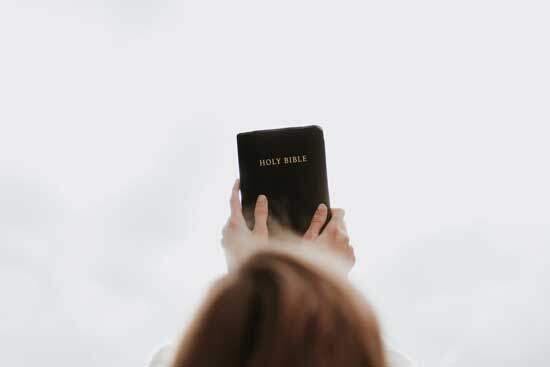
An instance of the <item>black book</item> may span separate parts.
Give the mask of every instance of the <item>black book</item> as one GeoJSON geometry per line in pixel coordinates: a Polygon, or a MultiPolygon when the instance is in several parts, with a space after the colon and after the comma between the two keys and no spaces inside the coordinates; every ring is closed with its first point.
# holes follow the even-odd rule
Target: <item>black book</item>
{"type": "Polygon", "coordinates": [[[253,229],[254,221],[253,214],[257,196],[263,194],[267,195],[269,208],[268,227],[274,218],[278,223],[300,235],[304,234],[309,226],[314,213],[320,203],[325,203],[329,209],[327,221],[323,226],[330,220],[330,209],[323,130],[319,125],[252,131],[237,134],[237,139],[241,194],[243,213],[249,227],[253,229]]]}

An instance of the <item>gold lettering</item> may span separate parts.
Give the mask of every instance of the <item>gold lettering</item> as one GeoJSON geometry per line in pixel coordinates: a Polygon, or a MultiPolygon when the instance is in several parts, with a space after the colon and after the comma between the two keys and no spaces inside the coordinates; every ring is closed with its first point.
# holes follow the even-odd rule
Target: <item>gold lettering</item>
{"type": "Polygon", "coordinates": [[[303,163],[308,162],[307,155],[300,155],[298,156],[293,156],[277,157],[261,159],[258,160],[259,164],[260,167],[285,164],[290,164],[303,163]]]}

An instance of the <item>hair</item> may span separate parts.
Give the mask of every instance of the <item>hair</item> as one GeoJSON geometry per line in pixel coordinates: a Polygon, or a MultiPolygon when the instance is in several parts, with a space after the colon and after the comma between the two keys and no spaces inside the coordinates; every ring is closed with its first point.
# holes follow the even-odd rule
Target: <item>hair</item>
{"type": "Polygon", "coordinates": [[[300,257],[287,252],[265,250],[250,256],[239,268],[220,279],[214,286],[179,346],[172,367],[204,367],[208,366],[245,367],[360,367],[387,367],[384,349],[376,316],[369,305],[346,280],[300,257]]]}

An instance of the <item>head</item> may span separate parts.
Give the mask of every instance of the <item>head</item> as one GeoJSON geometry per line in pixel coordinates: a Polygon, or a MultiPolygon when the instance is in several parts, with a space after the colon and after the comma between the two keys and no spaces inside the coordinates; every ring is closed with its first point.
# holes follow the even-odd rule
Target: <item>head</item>
{"type": "Polygon", "coordinates": [[[235,270],[216,283],[178,348],[173,367],[239,366],[256,367],[308,367],[342,367],[349,366],[386,367],[384,350],[376,317],[367,303],[345,280],[301,256],[285,251],[265,250],[252,255],[235,270]]]}

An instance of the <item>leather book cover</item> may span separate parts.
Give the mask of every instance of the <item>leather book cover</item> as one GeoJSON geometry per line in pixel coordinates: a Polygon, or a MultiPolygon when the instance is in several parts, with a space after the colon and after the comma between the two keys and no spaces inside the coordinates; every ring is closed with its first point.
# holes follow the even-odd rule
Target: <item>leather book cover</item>
{"type": "Polygon", "coordinates": [[[312,216],[320,203],[325,203],[329,209],[327,221],[323,226],[330,220],[330,208],[323,129],[317,125],[252,131],[237,134],[237,139],[242,209],[249,228],[253,229],[254,219],[253,214],[257,195],[264,194],[268,197],[269,214],[268,219],[268,229],[273,219],[301,236],[305,233],[310,224],[312,216]]]}

